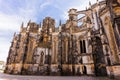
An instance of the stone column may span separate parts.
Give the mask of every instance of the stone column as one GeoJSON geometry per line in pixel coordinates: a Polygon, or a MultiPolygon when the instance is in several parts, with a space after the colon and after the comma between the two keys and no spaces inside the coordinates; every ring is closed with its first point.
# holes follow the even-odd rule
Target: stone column
{"type": "Polygon", "coordinates": [[[79,40],[77,40],[76,45],[77,43],[77,48],[79,54],[80,52],[80,47],[79,40]]]}
{"type": "Polygon", "coordinates": [[[45,64],[45,54],[46,56],[45,51],[47,49],[44,49],[44,53],[43,64],[45,64]]]}
{"type": "Polygon", "coordinates": [[[54,53],[55,55],[54,48],[55,48],[54,41],[52,43],[53,47],[52,45],[52,63],[54,63],[54,53]]]}
{"type": "Polygon", "coordinates": [[[68,61],[68,40],[65,41],[66,43],[65,47],[66,45],[66,52],[65,50],[66,55],[66,59],[65,59],[67,63],[68,61]]]}
{"type": "Polygon", "coordinates": [[[56,63],[56,41],[54,41],[54,63],[56,63]]]}
{"type": "Polygon", "coordinates": [[[56,48],[55,51],[56,51],[55,54],[55,63],[57,63],[57,59],[58,51],[58,41],[56,41],[55,44],[56,44],[55,47],[56,48]]]}
{"type": "Polygon", "coordinates": [[[88,53],[88,39],[85,40],[85,41],[86,53],[88,53]]]}

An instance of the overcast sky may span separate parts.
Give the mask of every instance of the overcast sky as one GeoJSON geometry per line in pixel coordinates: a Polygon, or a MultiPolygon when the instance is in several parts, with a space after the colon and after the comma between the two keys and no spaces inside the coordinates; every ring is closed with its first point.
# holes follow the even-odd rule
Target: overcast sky
{"type": "Polygon", "coordinates": [[[26,24],[30,19],[35,22],[38,23],[40,23],[45,17],[49,16],[55,19],[57,23],[61,19],[63,21],[65,21],[67,19],[68,15],[67,13],[70,8],[75,8],[79,10],[83,10],[86,9],[86,5],[88,8],[89,4],[89,1],[91,1],[92,4],[96,2],[96,0],[4,0],[0,0],[0,60],[6,61],[6,57],[7,58],[10,45],[10,43],[12,40],[14,32],[18,32],[20,30],[20,26],[22,22],[24,22],[26,26],[26,24]]]}

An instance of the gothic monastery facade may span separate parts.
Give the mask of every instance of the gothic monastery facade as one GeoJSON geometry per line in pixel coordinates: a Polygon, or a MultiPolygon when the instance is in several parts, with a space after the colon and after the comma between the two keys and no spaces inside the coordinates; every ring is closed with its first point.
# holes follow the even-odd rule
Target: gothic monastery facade
{"type": "Polygon", "coordinates": [[[73,8],[68,11],[68,15],[69,17],[65,23],[64,24],[60,23],[58,27],[55,26],[55,20],[50,17],[46,17],[42,22],[42,24],[37,24],[34,22],[29,21],[26,27],[23,23],[22,23],[19,34],[14,34],[11,44],[7,61],[5,72],[10,74],[37,75],[88,75],[105,76],[113,74],[116,75],[120,75],[120,22],[120,0],[112,1],[113,0],[109,1],[100,1],[102,2],[97,1],[95,4],[91,5],[91,3],[89,3],[89,7],[85,10],[79,11],[77,9],[73,9],[73,8]],[[84,14],[84,16],[80,18],[77,17],[81,14],[84,14]],[[81,23],[81,25],[77,24],[81,23]]]}

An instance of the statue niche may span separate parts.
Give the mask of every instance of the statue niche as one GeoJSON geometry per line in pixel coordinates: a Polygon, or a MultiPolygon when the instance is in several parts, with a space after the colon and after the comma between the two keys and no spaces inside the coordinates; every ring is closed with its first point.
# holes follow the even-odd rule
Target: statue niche
{"type": "Polygon", "coordinates": [[[43,60],[44,54],[43,50],[40,55],[40,65],[43,65],[44,64],[43,60]]]}

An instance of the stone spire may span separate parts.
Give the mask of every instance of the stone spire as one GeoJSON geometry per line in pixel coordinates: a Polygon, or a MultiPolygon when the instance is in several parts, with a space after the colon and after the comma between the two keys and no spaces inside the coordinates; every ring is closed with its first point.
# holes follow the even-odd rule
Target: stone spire
{"type": "Polygon", "coordinates": [[[86,5],[86,9],[87,11],[87,7],[86,5]]]}
{"type": "Polygon", "coordinates": [[[23,29],[24,25],[24,23],[22,22],[20,30],[20,33],[23,29]]]}
{"type": "Polygon", "coordinates": [[[24,24],[22,21],[21,28],[23,28],[24,24]]]}
{"type": "Polygon", "coordinates": [[[39,25],[40,27],[41,29],[41,21],[39,25]]]}
{"type": "Polygon", "coordinates": [[[89,6],[91,10],[91,1],[89,1],[89,6]]]}
{"type": "Polygon", "coordinates": [[[14,31],[12,43],[14,40],[16,35],[16,31],[15,33],[14,31]]]}
{"type": "Polygon", "coordinates": [[[96,0],[97,3],[99,3],[99,0],[96,0]]]}
{"type": "Polygon", "coordinates": [[[89,1],[89,6],[91,6],[91,1],[89,1]]]}
{"type": "Polygon", "coordinates": [[[15,37],[16,36],[16,32],[15,31],[13,36],[15,37]]]}
{"type": "Polygon", "coordinates": [[[27,31],[29,31],[31,21],[30,19],[27,25],[27,31]]]}
{"type": "Polygon", "coordinates": [[[31,21],[31,19],[30,19],[27,25],[28,27],[30,25],[31,21]]]}
{"type": "Polygon", "coordinates": [[[40,26],[38,30],[39,35],[42,29],[42,26],[40,21],[39,26],[40,26]]]}
{"type": "Polygon", "coordinates": [[[61,32],[61,29],[62,25],[61,20],[59,20],[59,32],[61,32]]]}
{"type": "Polygon", "coordinates": [[[61,24],[61,19],[59,22],[59,26],[61,26],[62,22],[61,24]]]}

